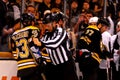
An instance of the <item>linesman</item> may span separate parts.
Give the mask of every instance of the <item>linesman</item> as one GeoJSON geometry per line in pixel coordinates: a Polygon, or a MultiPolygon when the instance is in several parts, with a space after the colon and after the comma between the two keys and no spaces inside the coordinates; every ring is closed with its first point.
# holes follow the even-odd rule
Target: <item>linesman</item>
{"type": "Polygon", "coordinates": [[[75,70],[75,66],[74,61],[72,57],[72,54],[69,48],[68,36],[66,30],[60,27],[60,26],[57,22],[57,14],[53,13],[48,13],[48,15],[47,13],[43,19],[44,27],[46,29],[46,33],[45,34],[42,38],[41,40],[43,44],[46,48],[47,52],[50,56],[53,67],[54,68],[50,68],[53,70],[53,74],[51,74],[51,75],[53,79],[50,80],[78,80],[75,70]]]}

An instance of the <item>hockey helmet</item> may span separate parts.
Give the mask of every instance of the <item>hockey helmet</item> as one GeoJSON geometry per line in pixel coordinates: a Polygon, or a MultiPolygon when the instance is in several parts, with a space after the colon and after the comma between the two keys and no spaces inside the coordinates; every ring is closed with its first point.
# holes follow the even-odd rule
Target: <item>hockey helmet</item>
{"type": "Polygon", "coordinates": [[[56,18],[55,18],[58,23],[59,20],[63,20],[68,17],[64,14],[65,13],[59,12],[57,13],[56,14],[56,18]]]}
{"type": "Polygon", "coordinates": [[[52,17],[51,13],[46,13],[43,18],[43,24],[46,24],[52,22],[52,17]]]}
{"type": "Polygon", "coordinates": [[[35,18],[33,14],[29,13],[23,13],[21,16],[21,21],[24,27],[32,25],[32,21],[35,21],[35,18]]]}
{"type": "Polygon", "coordinates": [[[53,12],[51,13],[47,13],[43,18],[43,23],[46,24],[54,21],[57,22],[61,19],[62,21],[65,17],[66,18],[68,17],[63,14],[65,13],[59,12],[53,12]]]}

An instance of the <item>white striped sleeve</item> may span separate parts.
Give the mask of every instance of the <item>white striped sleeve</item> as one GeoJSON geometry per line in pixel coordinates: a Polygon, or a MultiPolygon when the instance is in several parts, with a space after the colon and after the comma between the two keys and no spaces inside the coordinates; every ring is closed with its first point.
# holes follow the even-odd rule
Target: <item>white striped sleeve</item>
{"type": "Polygon", "coordinates": [[[55,48],[59,46],[65,38],[67,34],[66,31],[60,28],[59,27],[56,37],[53,37],[55,38],[44,42],[45,46],[48,47],[55,48]]]}

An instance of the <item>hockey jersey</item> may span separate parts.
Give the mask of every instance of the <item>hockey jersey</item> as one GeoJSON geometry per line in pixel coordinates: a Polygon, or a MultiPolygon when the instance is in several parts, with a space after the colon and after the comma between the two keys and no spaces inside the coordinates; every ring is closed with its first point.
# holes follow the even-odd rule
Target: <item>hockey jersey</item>
{"type": "Polygon", "coordinates": [[[34,44],[32,40],[33,38],[37,38],[39,37],[39,33],[40,33],[38,28],[33,26],[29,26],[24,28],[23,28],[14,32],[11,36],[11,41],[12,53],[14,54],[16,61],[17,59],[18,66],[17,64],[18,68],[18,76],[24,76],[33,72],[35,69],[37,65],[37,63],[35,59],[35,57],[33,53],[34,53],[31,49],[32,46],[33,48],[34,44]]]}

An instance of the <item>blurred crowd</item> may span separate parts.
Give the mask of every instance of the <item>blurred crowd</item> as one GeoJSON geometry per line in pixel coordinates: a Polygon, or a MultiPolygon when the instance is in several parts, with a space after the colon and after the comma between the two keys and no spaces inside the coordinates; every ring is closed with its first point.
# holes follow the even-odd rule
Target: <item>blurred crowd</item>
{"type": "MultiPolygon", "coordinates": [[[[66,5],[64,0],[0,0],[0,51],[2,52],[6,52],[11,51],[9,43],[9,37],[17,30],[19,30],[25,26],[21,24],[21,15],[24,13],[29,13],[35,16],[35,26],[37,26],[40,30],[40,38],[42,38],[45,31],[43,27],[45,23],[46,24],[51,21],[50,20],[46,23],[44,19],[48,13],[55,13],[59,12],[62,16],[57,17],[60,18],[59,25],[60,26],[67,31],[69,39],[71,40],[70,44],[71,44],[70,50],[72,51],[72,57],[75,59],[73,60],[79,63],[80,70],[83,72],[83,80],[101,80],[101,79],[108,80],[119,80],[120,78],[118,75],[120,73],[119,69],[119,65],[120,45],[120,2],[119,0],[106,0],[106,4],[105,4],[104,0],[66,0],[66,5]],[[100,63],[99,67],[101,68],[97,71],[99,71],[97,74],[101,75],[97,77],[100,78],[96,79],[96,70],[98,67],[94,66],[94,62],[90,59],[93,63],[93,64],[86,64],[83,66],[80,65],[84,65],[81,61],[85,62],[84,61],[85,56],[94,56],[94,59],[98,61],[96,62],[95,60],[95,65],[96,63],[100,63]],[[101,52],[101,41],[104,46],[103,50],[101,52]],[[88,52],[92,52],[91,55],[86,54],[86,53],[90,53],[88,52]],[[101,57],[100,53],[105,53],[101,57]],[[85,69],[83,69],[87,66],[89,66],[85,71],[85,69]],[[91,65],[95,67],[93,68],[95,69],[91,68],[91,65]],[[86,55],[81,55],[84,53],[86,55]],[[101,58],[99,61],[99,57],[101,58]],[[92,69],[91,70],[91,71],[88,70],[92,69]],[[105,10],[106,7],[106,12],[105,10]]],[[[86,63],[90,63],[88,62],[85,59],[86,63]]],[[[80,79],[79,75],[78,78],[80,79]]]]}
{"type": "MultiPolygon", "coordinates": [[[[25,1],[17,0],[1,0],[0,9],[1,13],[0,18],[0,25],[1,29],[0,30],[1,34],[0,35],[8,34],[12,32],[13,31],[9,30],[8,29],[14,26],[18,21],[17,19],[20,17],[20,14],[26,11],[27,6],[31,5],[36,9],[30,12],[34,13],[36,17],[36,19],[42,20],[43,16],[45,10],[53,10],[57,9],[64,13],[65,11],[65,15],[69,17],[63,21],[65,21],[66,28],[70,28],[73,29],[74,27],[75,26],[80,23],[80,16],[83,15],[83,17],[84,17],[82,21],[86,22],[85,23],[83,27],[81,27],[78,29],[77,30],[81,30],[86,27],[88,22],[89,18],[93,16],[104,17],[108,17],[108,16],[112,19],[113,25],[114,26],[116,26],[116,25],[119,20],[120,15],[120,11],[119,0],[105,0],[107,1],[106,6],[107,7],[106,12],[108,14],[104,15],[104,0],[66,0],[66,2],[68,3],[64,4],[64,1],[60,0],[23,0],[25,1]],[[8,31],[4,30],[6,27],[6,25],[8,31]],[[4,32],[1,32],[2,31],[4,32]]],[[[115,27],[114,28],[114,32],[111,34],[116,33],[115,28],[115,27]]],[[[76,32],[76,28],[75,31],[76,32]]]]}

